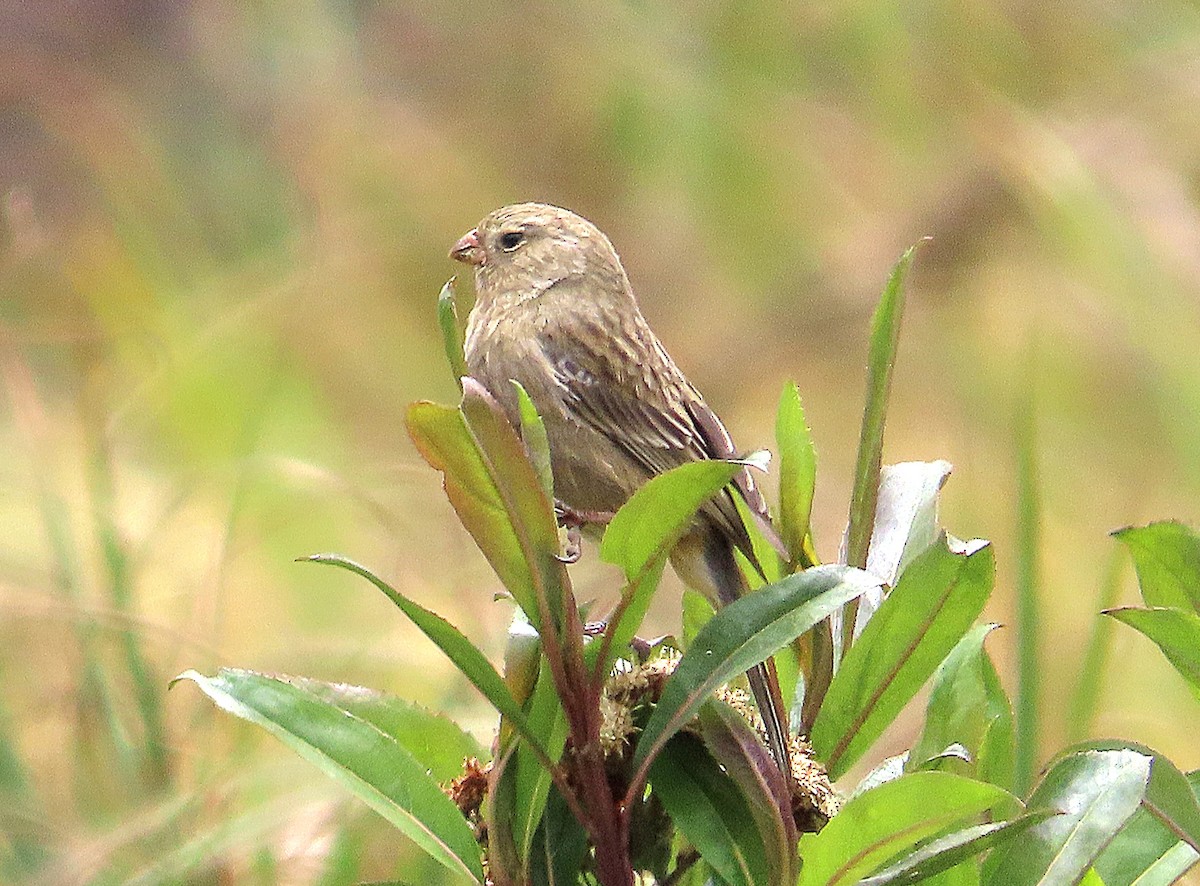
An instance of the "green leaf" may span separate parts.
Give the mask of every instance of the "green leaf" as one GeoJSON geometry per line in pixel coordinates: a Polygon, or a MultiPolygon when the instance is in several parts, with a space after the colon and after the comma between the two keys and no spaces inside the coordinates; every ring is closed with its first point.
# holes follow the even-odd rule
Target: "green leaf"
{"type": "MultiPolygon", "coordinates": [[[[1158,886],[1174,882],[1200,860],[1200,853],[1191,845],[1178,839],[1178,831],[1169,829],[1162,818],[1152,813],[1145,802],[1098,859],[1095,866],[1107,886],[1158,886]]],[[[1194,798],[1200,788],[1200,771],[1186,776],[1188,786],[1194,798]]],[[[1156,776],[1161,758],[1156,758],[1151,777],[1152,788],[1156,776]]]]}
{"type": "Polygon", "coordinates": [[[911,247],[905,252],[893,270],[873,316],[868,358],[867,388],[852,495],[846,548],[848,564],[862,568],[867,564],[868,547],[875,520],[885,421],[904,305],[904,280],[919,244],[911,247]]]}
{"type": "Polygon", "coordinates": [[[410,753],[437,782],[445,782],[461,774],[463,761],[470,756],[487,761],[489,754],[476,739],[451,720],[416,704],[373,689],[345,684],[325,682],[303,677],[288,677],[288,683],[372,725],[395,740],[410,753]]]}
{"type": "Polygon", "coordinates": [[[709,460],[688,463],[652,478],[638,489],[613,517],[603,537],[599,554],[604,561],[622,567],[628,583],[622,594],[622,602],[615,620],[608,626],[608,658],[618,653],[635,635],[644,617],[668,558],[676,543],[691,524],[696,513],[708,500],[721,492],[744,466],[732,461],[709,460]]]}
{"type": "Polygon", "coordinates": [[[532,572],[492,471],[476,443],[460,409],[419,401],[410,405],[407,416],[407,427],[416,447],[431,466],[443,473],[446,493],[459,518],[505,586],[533,624],[540,624],[540,619],[532,572]]]}
{"type": "Polygon", "coordinates": [[[418,760],[395,739],[370,722],[305,689],[286,680],[240,670],[222,670],[212,678],[189,670],[176,679],[193,681],[221,708],[268,731],[370,806],[448,870],[454,882],[484,883],[480,854],[471,827],[418,760]]]}
{"type": "MultiPolygon", "coordinates": [[[[1191,850],[1143,807],[1134,814],[1095,862],[1095,869],[1107,886],[1129,886],[1157,865],[1161,859],[1175,847],[1180,845],[1191,850]]],[[[1164,884],[1174,881],[1165,879],[1150,879],[1151,883],[1164,884]]]]}
{"type": "Polygon", "coordinates": [[[552,790],[538,831],[535,837],[530,859],[531,863],[531,883],[535,886],[575,886],[579,881],[579,872],[587,855],[588,845],[586,833],[556,790],[552,790]]]}
{"type": "Polygon", "coordinates": [[[796,852],[797,835],[789,786],[758,734],[750,727],[743,715],[719,700],[713,699],[701,707],[697,724],[700,737],[718,765],[729,777],[746,801],[763,846],[763,855],[769,867],[769,883],[795,883],[798,863],[796,852]]]}
{"type": "MultiPolygon", "coordinates": [[[[460,411],[486,465],[512,527],[531,580],[535,611],[526,611],[535,627],[553,646],[554,634],[561,631],[563,646],[582,647],[582,631],[564,563],[559,559],[560,540],[554,507],[519,437],[494,398],[477,381],[467,378],[465,382],[460,411]],[[550,625],[543,624],[542,615],[550,616],[550,625]]],[[[549,654],[558,654],[558,649],[548,649],[549,654]]]]}
{"type": "Polygon", "coordinates": [[[850,800],[819,834],[803,836],[800,843],[800,856],[804,859],[799,886],[838,886],[855,884],[903,851],[932,836],[976,818],[994,807],[1011,804],[1014,800],[1011,794],[993,785],[942,772],[918,772],[882,784],[850,800]]]}
{"type": "Polygon", "coordinates": [[[1185,679],[1195,696],[1200,700],[1200,617],[1191,612],[1173,608],[1161,608],[1145,609],[1128,607],[1108,610],[1104,613],[1136,629],[1158,645],[1168,660],[1185,679]]]}
{"type": "Polygon", "coordinates": [[[444,619],[401,594],[362,565],[336,554],[315,554],[302,560],[340,567],[364,577],[385,594],[431,640],[443,651],[463,674],[532,745],[540,751],[540,756],[545,762],[546,753],[538,735],[530,730],[523,712],[510,693],[503,679],[482,653],[456,628],[444,619]]]}
{"type": "MultiPolygon", "coordinates": [[[[535,752],[523,741],[517,746],[516,766],[514,840],[522,859],[529,859],[532,843],[548,799],[551,786],[551,774],[540,762],[535,752]]],[[[543,658],[539,677],[528,707],[528,727],[544,742],[550,759],[556,762],[561,758],[568,731],[566,717],[547,662],[543,658]]]]}
{"type": "Polygon", "coordinates": [[[528,394],[519,382],[511,380],[516,391],[521,429],[521,438],[528,456],[547,498],[554,502],[553,478],[549,443],[545,425],[528,394]]]}
{"type": "Polygon", "coordinates": [[[1200,536],[1187,527],[1177,522],[1158,522],[1142,527],[1131,527],[1116,531],[1113,535],[1126,545],[1133,558],[1143,598],[1147,606],[1152,608],[1171,607],[1200,613],[1200,536]]]}
{"type": "Polygon", "coordinates": [[[1026,804],[1030,810],[1056,810],[1065,813],[1048,820],[1027,832],[1019,844],[1008,847],[989,860],[985,882],[991,886],[1006,886],[1014,883],[1047,885],[1078,882],[1087,872],[1105,847],[1138,809],[1145,795],[1151,773],[1152,757],[1130,750],[1078,751],[1062,758],[1051,767],[1026,804]]]}
{"type": "Polygon", "coordinates": [[[994,576],[994,557],[989,544],[977,541],[957,552],[943,542],[927,550],[904,571],[897,585],[867,625],[857,643],[849,650],[834,678],[813,727],[811,739],[817,758],[825,763],[832,778],[837,779],[864,753],[930,676],[979,615],[991,589],[994,576]]]}
{"type": "Polygon", "coordinates": [[[735,555],[747,578],[750,589],[755,590],[765,584],[776,582],[792,572],[780,550],[780,542],[775,536],[775,531],[771,529],[772,536],[768,537],[763,528],[772,526],[752,512],[740,494],[733,494],[733,500],[740,519],[749,537],[754,562],[747,558],[740,549],[735,549],[735,555]]]}
{"type": "Polygon", "coordinates": [[[713,606],[703,595],[698,592],[685,588],[682,594],[681,604],[682,616],[682,649],[686,650],[690,646],[701,629],[712,617],[715,611],[713,606]]]}
{"type": "Polygon", "coordinates": [[[1173,834],[1191,844],[1193,848],[1200,850],[1200,803],[1188,779],[1169,759],[1143,744],[1124,740],[1098,740],[1080,744],[1065,752],[1062,756],[1079,751],[1105,751],[1130,750],[1152,758],[1151,774],[1143,803],[1144,808],[1173,834]]]}
{"type": "Polygon", "coordinates": [[[788,382],[781,393],[776,418],[775,434],[779,458],[779,485],[780,493],[779,526],[780,534],[793,564],[805,564],[805,540],[809,537],[811,509],[816,477],[816,455],[810,430],[806,422],[799,392],[795,382],[788,382]]]}
{"type": "Polygon", "coordinates": [[[600,555],[604,561],[619,566],[624,572],[627,581],[633,582],[656,560],[665,559],[702,505],[726,487],[745,466],[737,461],[706,460],[683,464],[653,478],[641,486],[620,509],[608,525],[601,544],[600,555]]]}
{"type": "MultiPolygon", "coordinates": [[[[1187,844],[1179,842],[1157,859],[1133,882],[1132,886],[1160,886],[1177,882],[1200,861],[1200,853],[1187,844]]],[[[1110,886],[1106,882],[1099,886],[1110,886]]]]}
{"type": "Polygon", "coordinates": [[[691,719],[715,689],[755,665],[829,615],[844,603],[876,586],[865,572],[842,566],[818,566],[747,595],[718,611],[703,627],[664,686],[663,693],[640,738],[633,761],[640,775],[664,744],[691,719]]]}
{"type": "MultiPolygon", "coordinates": [[[[519,438],[492,397],[476,381],[466,378],[460,410],[425,402],[410,405],[406,423],[415,445],[429,464],[443,473],[447,496],[463,524],[531,622],[544,634],[542,623],[543,610],[556,620],[573,615],[565,566],[558,560],[559,542],[557,522],[552,505],[519,438]]],[[[569,633],[565,642],[576,642],[569,633]]]]}
{"type": "Polygon", "coordinates": [[[927,705],[923,735],[912,750],[910,766],[915,768],[953,744],[964,746],[973,761],[966,769],[965,773],[1005,788],[1011,786],[1013,743],[1013,725],[1012,710],[992,663],[984,648],[984,639],[998,625],[982,624],[972,628],[958,643],[938,668],[927,705]]]}
{"type": "Polygon", "coordinates": [[[653,792],[662,802],[673,823],[721,878],[731,886],[750,886],[771,883],[762,841],[744,797],[698,739],[688,734],[680,734],[668,743],[656,757],[650,769],[650,781],[653,792]]]}
{"type": "Polygon", "coordinates": [[[455,288],[456,278],[452,277],[442,288],[439,295],[437,309],[439,326],[442,334],[444,347],[448,363],[460,388],[462,387],[462,378],[469,374],[465,363],[462,332],[459,326],[455,288]]]}
{"type": "Polygon", "coordinates": [[[858,886],[904,886],[922,881],[1004,844],[1057,813],[1050,810],[1039,810],[1012,820],[975,825],[940,837],[921,846],[871,876],[859,881],[858,886]]]}

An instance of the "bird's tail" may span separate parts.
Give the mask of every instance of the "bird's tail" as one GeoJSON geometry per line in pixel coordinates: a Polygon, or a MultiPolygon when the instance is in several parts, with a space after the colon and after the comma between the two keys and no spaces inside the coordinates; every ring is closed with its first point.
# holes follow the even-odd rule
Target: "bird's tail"
{"type": "MultiPolygon", "coordinates": [[[[685,538],[671,560],[684,582],[705,594],[716,605],[725,606],[739,598],[748,590],[745,578],[737,562],[732,544],[724,534],[712,529],[698,538],[685,538]]],[[[746,672],[748,682],[763,721],[770,751],[786,780],[791,784],[791,761],[787,709],[784,704],[773,662],[769,659],[746,672]]]]}

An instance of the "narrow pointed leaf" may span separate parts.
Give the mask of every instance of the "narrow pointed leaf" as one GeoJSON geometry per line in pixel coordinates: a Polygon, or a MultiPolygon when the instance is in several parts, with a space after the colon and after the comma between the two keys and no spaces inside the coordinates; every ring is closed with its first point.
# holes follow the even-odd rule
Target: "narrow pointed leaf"
{"type": "Polygon", "coordinates": [[[650,782],[654,793],[662,802],[673,823],[728,886],[766,886],[770,881],[762,842],[745,799],[696,737],[685,734],[677,736],[656,757],[650,769],[650,782]]]}
{"type": "Polygon", "coordinates": [[[516,432],[493,397],[474,379],[466,378],[464,382],[463,400],[460,408],[466,424],[475,441],[512,526],[530,576],[538,617],[532,612],[526,612],[543,635],[548,636],[549,628],[541,624],[540,614],[544,608],[553,620],[553,626],[564,630],[563,644],[583,644],[576,631],[566,631],[568,624],[581,630],[564,563],[559,559],[560,545],[557,520],[552,501],[516,432]]]}
{"type": "Polygon", "coordinates": [[[666,741],[685,725],[716,688],[756,665],[853,598],[876,586],[865,572],[842,566],[819,566],[787,578],[744,597],[716,612],[700,631],[667,682],[662,695],[638,742],[633,765],[643,770],[666,741]]]}
{"type": "Polygon", "coordinates": [[[903,851],[926,839],[955,826],[968,824],[992,808],[1013,803],[1014,799],[1009,793],[993,785],[942,772],[911,773],[867,791],[848,802],[820,833],[802,837],[799,852],[804,861],[799,886],[850,886],[871,873],[903,851]]]}
{"type": "Polygon", "coordinates": [[[514,379],[512,383],[516,390],[521,426],[521,436],[528,457],[547,497],[552,503],[554,499],[551,459],[548,437],[545,426],[526,390],[514,379]]]}
{"type": "Polygon", "coordinates": [[[826,763],[831,777],[837,779],[868,749],[969,629],[987,600],[994,578],[994,558],[989,544],[977,541],[956,552],[944,542],[929,549],[906,569],[896,586],[867,625],[857,643],[847,653],[832,682],[812,730],[811,740],[818,759],[826,763]]]}
{"type": "Polygon", "coordinates": [[[698,732],[706,747],[722,770],[727,773],[746,801],[763,845],[763,855],[769,867],[770,883],[795,883],[797,872],[796,844],[798,837],[793,814],[789,786],[758,734],[751,728],[742,715],[723,702],[713,699],[701,707],[698,718],[698,732]]]}
{"type": "Polygon", "coordinates": [[[460,388],[462,384],[462,378],[469,374],[464,360],[463,337],[459,325],[456,301],[455,282],[456,278],[452,277],[442,288],[439,295],[437,308],[439,326],[442,334],[444,347],[448,363],[460,388]]]}
{"type": "Polygon", "coordinates": [[[420,453],[431,466],[443,473],[445,491],[460,520],[514,599],[535,625],[540,621],[531,571],[499,490],[461,412],[456,408],[425,402],[410,405],[407,415],[408,430],[420,453]]]}
{"type": "Polygon", "coordinates": [[[861,568],[866,566],[869,542],[874,524],[880,472],[885,421],[904,305],[904,280],[917,248],[915,244],[907,250],[894,268],[873,316],[868,358],[867,388],[852,495],[847,543],[847,563],[861,568]]]}
{"type": "Polygon", "coordinates": [[[1129,607],[1108,610],[1104,613],[1136,629],[1156,644],[1174,667],[1185,679],[1194,695],[1200,700],[1200,617],[1194,613],[1175,608],[1160,608],[1146,609],[1129,607]]]}
{"type": "Polygon", "coordinates": [[[1171,607],[1200,612],[1200,535],[1178,522],[1167,521],[1150,524],[1144,527],[1128,527],[1112,534],[1125,544],[1133,558],[1143,598],[1148,607],[1171,607]]]}
{"type": "Polygon", "coordinates": [[[192,681],[221,708],[268,731],[374,809],[447,869],[453,883],[484,883],[480,854],[472,829],[455,806],[426,772],[424,766],[391,736],[370,723],[288,681],[246,671],[223,670],[211,678],[189,670],[177,679],[192,681]]]}
{"type": "Polygon", "coordinates": [[[1049,810],[1039,810],[1011,820],[975,825],[932,840],[873,875],[859,881],[858,886],[905,886],[917,883],[1008,842],[1032,827],[1059,813],[1049,810]]]}
{"type": "Polygon", "coordinates": [[[463,400],[459,410],[422,401],[409,407],[407,424],[410,435],[427,463],[443,473],[446,493],[462,523],[532,623],[540,628],[543,608],[559,619],[569,585],[564,566],[557,558],[559,546],[557,523],[551,502],[516,433],[493,398],[476,381],[465,378],[463,400]]]}
{"type": "Polygon", "coordinates": [[[780,532],[793,564],[802,564],[804,557],[805,538],[810,535],[810,517],[816,477],[816,455],[810,430],[806,422],[799,392],[795,382],[788,382],[782,391],[777,411],[775,432],[780,464],[780,497],[779,524],[780,532]]]}
{"type": "Polygon", "coordinates": [[[438,646],[467,678],[525,737],[545,754],[540,738],[530,730],[520,707],[513,698],[503,679],[483,654],[456,628],[444,619],[401,594],[362,565],[336,554],[315,554],[303,560],[339,567],[364,577],[385,594],[431,640],[438,646]]]}
{"type": "Polygon", "coordinates": [[[735,553],[746,575],[751,589],[755,590],[762,585],[778,581],[791,572],[785,559],[785,553],[782,543],[772,525],[752,512],[740,494],[735,494],[733,498],[741,521],[749,536],[755,562],[750,562],[739,549],[735,553]]]}
{"type": "MultiPolygon", "coordinates": [[[[525,742],[517,747],[516,765],[514,838],[522,859],[528,859],[533,840],[547,803],[552,783],[550,774],[525,742]]],[[[551,760],[557,762],[561,757],[568,731],[564,710],[555,688],[550,669],[544,659],[537,684],[528,706],[528,721],[530,729],[544,741],[551,760]]]]}
{"type": "Polygon", "coordinates": [[[1011,707],[983,645],[985,637],[999,625],[981,624],[972,628],[938,667],[926,709],[925,727],[921,738],[912,750],[910,767],[915,767],[952,745],[959,744],[965,749],[971,760],[964,773],[1006,788],[1011,786],[1013,743],[1013,723],[1011,707]]]}
{"type": "Polygon", "coordinates": [[[1151,774],[1152,757],[1130,750],[1079,751],[1064,757],[1051,767],[1026,804],[1030,810],[1046,809],[1064,812],[1029,830],[1019,844],[1007,847],[989,864],[985,882],[990,886],[1016,883],[1053,885],[1078,882],[1088,871],[1101,853],[1141,805],[1151,774]]]}

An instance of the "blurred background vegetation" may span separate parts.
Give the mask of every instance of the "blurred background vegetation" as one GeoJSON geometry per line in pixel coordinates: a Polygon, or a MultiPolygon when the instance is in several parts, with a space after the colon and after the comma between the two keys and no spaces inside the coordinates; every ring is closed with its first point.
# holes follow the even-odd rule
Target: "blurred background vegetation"
{"type": "MultiPolygon", "coordinates": [[[[616,243],[652,324],[746,449],[770,444],[775,401],[785,379],[798,380],[821,456],[815,525],[821,556],[834,559],[847,508],[861,402],[868,317],[892,263],[909,243],[930,234],[912,275],[886,460],[947,458],[955,464],[941,515],[954,534],[996,539],[1001,567],[989,618],[1012,622],[1016,403],[1036,389],[1042,507],[1046,752],[1073,734],[1066,711],[1115,547],[1108,530],[1161,517],[1200,518],[1200,10],[1175,0],[918,0],[914,2],[443,2],[164,0],[2,0],[0,21],[0,883],[337,883],[396,874],[398,838],[280,745],[214,710],[191,686],[164,693],[181,669],[236,665],[375,686],[447,711],[487,741],[487,708],[382,597],[348,577],[291,562],[297,555],[335,549],[371,565],[499,656],[510,608],[489,602],[498,585],[406,437],[402,411],[413,398],[454,399],[433,316],[449,245],[492,207],[526,198],[559,202],[594,220],[616,243]]],[[[1118,627],[1092,733],[1137,738],[1195,769],[1197,705],[1148,641],[1118,627]]],[[[591,552],[576,570],[583,597],[611,595],[614,577],[591,552]]],[[[678,625],[673,587],[655,619],[665,633],[678,625]]],[[[906,747],[914,736],[901,719],[883,752],[906,747]]],[[[1012,663],[1012,631],[994,641],[1002,671],[1012,663]]],[[[1134,600],[1131,570],[1121,566],[1118,600],[1134,600]]]]}

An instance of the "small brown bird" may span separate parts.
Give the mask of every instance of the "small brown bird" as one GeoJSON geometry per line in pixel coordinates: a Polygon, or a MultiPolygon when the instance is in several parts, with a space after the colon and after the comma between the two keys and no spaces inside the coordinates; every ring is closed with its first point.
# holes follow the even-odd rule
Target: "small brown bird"
{"type": "MultiPolygon", "coordinates": [[[[737,456],[724,425],[677,367],[643,317],[619,258],[608,238],[590,222],[565,209],[533,202],[496,209],[454,245],[450,257],[475,266],[476,301],[467,325],[464,353],[469,372],[501,403],[513,424],[519,426],[513,379],[525,388],[545,423],[550,449],[555,492],[569,513],[586,518],[615,512],[647,479],[689,461],[737,456]]],[[[734,555],[735,548],[757,562],[730,490],[708,503],[671,555],[672,564],[683,580],[719,607],[734,601],[748,589],[734,555]]],[[[771,751],[784,773],[790,773],[785,711],[773,671],[762,664],[747,674],[767,730],[771,751]]],[[[744,469],[733,484],[753,512],[767,519],[766,503],[744,469]]]]}

